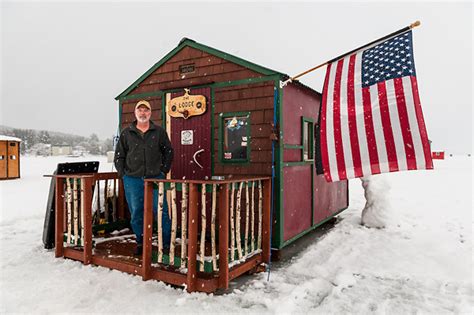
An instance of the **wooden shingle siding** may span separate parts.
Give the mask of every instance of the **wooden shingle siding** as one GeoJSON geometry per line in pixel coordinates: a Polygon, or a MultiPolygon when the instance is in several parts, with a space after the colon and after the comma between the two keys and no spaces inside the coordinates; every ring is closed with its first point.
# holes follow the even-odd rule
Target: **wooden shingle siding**
{"type": "MultiPolygon", "coordinates": [[[[270,137],[272,130],[274,99],[274,81],[263,82],[226,87],[215,87],[213,100],[214,104],[214,162],[215,166],[214,173],[220,175],[239,174],[254,175],[271,175],[272,149],[270,137]],[[219,113],[227,113],[230,112],[250,112],[251,130],[250,153],[250,164],[219,164],[219,134],[218,129],[219,113]]],[[[134,89],[128,95],[170,90],[214,83],[241,80],[251,78],[261,77],[261,74],[203,51],[190,47],[185,47],[154,71],[134,89]],[[194,72],[182,74],[178,73],[180,66],[193,64],[195,68],[194,72]]],[[[134,109],[136,102],[142,98],[135,99],[122,101],[122,129],[135,120],[134,109]]],[[[161,125],[162,121],[162,97],[143,97],[150,103],[153,109],[152,120],[161,125]]]]}
{"type": "Polygon", "coordinates": [[[210,84],[217,82],[233,81],[243,79],[259,77],[262,75],[244,67],[227,61],[223,59],[191,47],[185,47],[152,73],[134,89],[129,94],[136,94],[164,90],[210,84]],[[179,74],[179,66],[193,64],[196,70],[191,73],[179,74]]]}
{"type": "Polygon", "coordinates": [[[214,119],[216,123],[214,125],[214,164],[215,162],[214,173],[217,175],[229,175],[233,174],[252,175],[271,175],[272,149],[272,144],[270,137],[272,130],[274,98],[274,81],[250,84],[214,89],[214,119]],[[241,165],[220,163],[218,154],[219,136],[218,122],[220,118],[219,113],[229,113],[230,112],[250,112],[251,131],[250,152],[250,164],[245,164],[241,165]]]}

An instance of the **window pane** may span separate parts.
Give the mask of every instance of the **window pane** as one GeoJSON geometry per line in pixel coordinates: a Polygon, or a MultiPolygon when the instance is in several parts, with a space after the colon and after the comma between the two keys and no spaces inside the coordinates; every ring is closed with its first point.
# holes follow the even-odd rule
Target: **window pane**
{"type": "Polygon", "coordinates": [[[308,160],[309,154],[309,141],[310,137],[308,136],[309,132],[309,126],[308,122],[304,121],[303,124],[303,156],[304,160],[308,160]]]}
{"type": "Polygon", "coordinates": [[[310,121],[303,120],[302,136],[303,156],[303,160],[313,160],[313,133],[314,129],[313,127],[313,123],[310,121]]]}
{"type": "Polygon", "coordinates": [[[248,117],[232,117],[224,118],[224,144],[223,142],[224,150],[224,160],[247,160],[247,147],[249,139],[247,139],[248,129],[248,117]]]}

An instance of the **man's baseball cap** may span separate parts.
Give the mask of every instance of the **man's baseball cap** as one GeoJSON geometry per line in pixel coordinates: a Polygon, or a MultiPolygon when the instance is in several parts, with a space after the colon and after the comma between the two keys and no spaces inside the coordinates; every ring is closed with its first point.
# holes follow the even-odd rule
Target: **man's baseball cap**
{"type": "Polygon", "coordinates": [[[151,110],[151,106],[149,102],[144,100],[142,100],[138,102],[135,107],[135,110],[139,108],[140,106],[144,106],[148,108],[150,110],[151,110]]]}

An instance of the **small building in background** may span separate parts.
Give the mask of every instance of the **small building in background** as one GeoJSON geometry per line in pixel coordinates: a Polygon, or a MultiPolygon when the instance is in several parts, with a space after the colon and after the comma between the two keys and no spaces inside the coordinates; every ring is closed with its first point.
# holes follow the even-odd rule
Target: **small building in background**
{"type": "Polygon", "coordinates": [[[443,151],[432,151],[432,158],[435,159],[439,159],[444,160],[445,158],[445,152],[443,151]]]}
{"type": "Polygon", "coordinates": [[[68,155],[72,154],[72,147],[68,145],[56,145],[51,147],[51,155],[55,156],[64,155],[68,155]]]}
{"type": "Polygon", "coordinates": [[[75,156],[79,157],[80,156],[84,156],[88,153],[85,147],[80,145],[77,145],[73,147],[72,151],[72,155],[75,156]]]}
{"type": "Polygon", "coordinates": [[[20,145],[21,139],[15,137],[0,135],[0,180],[7,179],[11,179],[20,178],[20,145]]]}

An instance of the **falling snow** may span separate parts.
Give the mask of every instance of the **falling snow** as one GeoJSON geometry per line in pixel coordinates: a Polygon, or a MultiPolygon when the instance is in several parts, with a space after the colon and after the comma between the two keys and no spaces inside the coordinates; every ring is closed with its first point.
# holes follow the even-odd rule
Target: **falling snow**
{"type": "MultiPolygon", "coordinates": [[[[0,286],[0,313],[98,313],[102,314],[197,313],[315,314],[342,313],[408,314],[412,313],[431,314],[461,313],[472,314],[473,305],[472,272],[472,159],[467,157],[455,157],[442,161],[435,160],[435,170],[403,172],[379,175],[386,183],[375,180],[372,192],[378,196],[385,194],[386,215],[385,229],[370,228],[361,225],[361,212],[366,202],[360,180],[350,180],[350,206],[341,215],[335,226],[287,262],[273,264],[269,282],[267,273],[256,274],[239,283],[232,281],[230,290],[224,295],[189,294],[182,288],[174,288],[157,281],[144,281],[139,277],[101,267],[85,266],[78,262],[54,258],[54,251],[43,249],[41,239],[49,179],[42,174],[51,174],[57,163],[80,160],[61,157],[22,157],[21,179],[0,182],[1,203],[0,214],[1,277],[0,286]]],[[[101,172],[112,171],[112,165],[107,163],[105,157],[89,157],[88,160],[101,160],[101,172]]]]}

